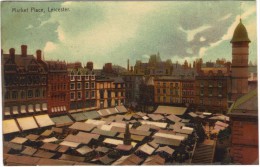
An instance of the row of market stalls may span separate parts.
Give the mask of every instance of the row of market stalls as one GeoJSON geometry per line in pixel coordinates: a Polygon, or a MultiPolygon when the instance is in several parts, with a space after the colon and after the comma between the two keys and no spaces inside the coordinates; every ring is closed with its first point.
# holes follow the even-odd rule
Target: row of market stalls
{"type": "MultiPolygon", "coordinates": [[[[124,106],[118,106],[115,108],[104,109],[97,111],[75,113],[68,115],[50,118],[46,123],[42,120],[38,122],[35,117],[37,127],[33,125],[38,130],[26,131],[22,133],[18,133],[12,138],[4,141],[4,161],[6,165],[87,165],[91,164],[110,165],[157,165],[183,163],[190,163],[193,154],[197,139],[195,126],[192,124],[194,117],[186,112],[187,108],[181,107],[177,107],[159,106],[157,110],[152,114],[148,114],[140,112],[135,112],[129,113],[124,106]],[[129,124],[129,129],[131,136],[131,145],[124,145],[124,140],[126,129],[126,124],[129,124]],[[39,126],[47,125],[48,121],[53,123],[46,128],[42,128],[39,126]]],[[[33,126],[28,122],[28,126],[33,126]]],[[[44,118],[47,119],[46,115],[44,118]]]]}

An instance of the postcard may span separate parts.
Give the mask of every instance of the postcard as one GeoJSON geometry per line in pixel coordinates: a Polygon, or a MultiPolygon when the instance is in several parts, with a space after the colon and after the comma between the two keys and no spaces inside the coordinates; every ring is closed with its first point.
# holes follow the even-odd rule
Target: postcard
{"type": "Polygon", "coordinates": [[[256,14],[256,1],[58,1],[54,2],[40,1],[2,1],[1,6],[1,37],[2,133],[3,165],[8,166],[41,166],[104,165],[254,165],[259,165],[258,126],[257,23],[256,14]]]}

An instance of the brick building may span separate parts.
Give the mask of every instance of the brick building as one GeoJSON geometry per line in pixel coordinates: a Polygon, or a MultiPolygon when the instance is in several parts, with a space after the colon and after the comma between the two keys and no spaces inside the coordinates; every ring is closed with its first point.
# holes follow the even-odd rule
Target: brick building
{"type": "Polygon", "coordinates": [[[48,66],[48,94],[47,92],[48,98],[47,102],[48,104],[48,114],[51,115],[58,115],[67,113],[69,109],[69,89],[68,82],[69,78],[67,74],[67,66],[65,62],[57,61],[46,61],[46,62],[48,66]]]}
{"type": "Polygon", "coordinates": [[[37,59],[32,55],[27,54],[27,46],[22,44],[21,49],[21,54],[16,54],[15,49],[11,48],[8,54],[4,54],[1,50],[2,57],[2,61],[3,73],[2,77],[3,81],[3,111],[4,119],[12,117],[19,117],[28,115],[32,115],[43,112],[47,112],[47,65],[42,61],[41,56],[41,51],[38,49],[36,53],[37,59]]]}
{"type": "Polygon", "coordinates": [[[73,64],[68,64],[68,69],[70,96],[70,111],[68,111],[72,113],[75,112],[85,111],[89,110],[96,109],[96,77],[93,71],[92,70],[93,64],[89,63],[88,62],[88,66],[83,68],[81,64],[82,63],[71,63],[73,64]]]}

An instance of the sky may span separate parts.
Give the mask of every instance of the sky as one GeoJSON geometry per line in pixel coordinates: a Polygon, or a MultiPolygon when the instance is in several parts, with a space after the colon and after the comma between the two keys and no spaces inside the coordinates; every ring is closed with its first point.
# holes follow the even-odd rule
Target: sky
{"type": "Polygon", "coordinates": [[[248,32],[249,37],[251,41],[250,45],[249,56],[250,61],[255,62],[257,57],[256,28],[256,1],[244,1],[240,2],[230,1],[204,1],[200,2],[192,1],[166,1],[160,2],[156,1],[126,2],[105,1],[97,2],[92,1],[88,2],[1,2],[1,44],[5,54],[11,48],[15,48],[16,53],[20,53],[20,45],[24,44],[28,45],[28,53],[34,54],[37,49],[43,50],[44,60],[63,60],[67,62],[81,61],[84,65],[88,61],[94,61],[94,68],[101,68],[104,63],[111,62],[116,65],[127,66],[127,59],[130,59],[130,65],[134,65],[137,59],[147,63],[150,54],[156,54],[159,52],[162,60],[170,59],[174,62],[193,61],[198,58],[202,58],[204,62],[207,61],[214,61],[218,58],[224,58],[231,61],[231,46],[230,42],[235,28],[239,22],[240,17],[248,32]],[[13,8],[30,8],[44,8],[45,13],[39,12],[40,13],[30,12],[20,13],[12,12],[13,8]],[[48,12],[47,8],[58,8],[62,7],[69,8],[69,12],[48,12]]]}

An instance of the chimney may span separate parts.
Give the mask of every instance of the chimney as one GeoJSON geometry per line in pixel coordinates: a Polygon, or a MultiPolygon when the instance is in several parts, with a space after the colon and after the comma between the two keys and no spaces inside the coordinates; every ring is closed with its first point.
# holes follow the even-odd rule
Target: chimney
{"type": "Polygon", "coordinates": [[[22,56],[26,56],[27,54],[27,45],[21,45],[21,54],[22,56]]]}
{"type": "Polygon", "coordinates": [[[127,71],[129,71],[129,60],[128,58],[127,65],[127,71]]]}
{"type": "Polygon", "coordinates": [[[41,50],[37,50],[36,53],[37,61],[41,61],[42,60],[41,55],[42,51],[41,53],[41,50]]]}
{"type": "Polygon", "coordinates": [[[93,69],[93,62],[87,62],[87,69],[88,69],[92,71],[93,69]]]}
{"type": "Polygon", "coordinates": [[[1,55],[3,55],[3,49],[1,49],[1,55]]]}
{"type": "Polygon", "coordinates": [[[9,53],[12,61],[16,60],[15,59],[15,50],[16,49],[13,48],[9,49],[9,53]]]}

